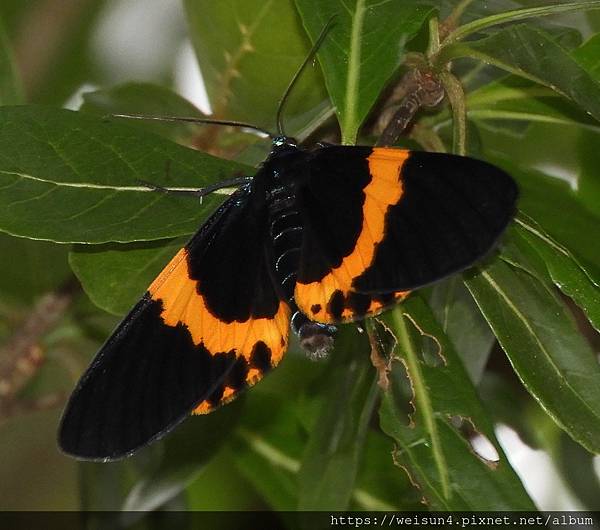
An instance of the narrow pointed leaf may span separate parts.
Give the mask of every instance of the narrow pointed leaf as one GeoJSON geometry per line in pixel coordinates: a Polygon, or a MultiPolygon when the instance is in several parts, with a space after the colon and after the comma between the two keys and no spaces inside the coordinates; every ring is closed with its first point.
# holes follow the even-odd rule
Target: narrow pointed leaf
{"type": "Polygon", "coordinates": [[[573,52],[573,56],[595,79],[600,81],[600,34],[596,34],[575,50],[573,52]]]}
{"type": "Polygon", "coordinates": [[[596,231],[589,228],[599,226],[600,218],[583,205],[568,182],[557,178],[553,178],[541,172],[525,169],[504,157],[494,153],[486,158],[503,168],[517,180],[520,188],[519,209],[534,220],[562,246],[571,252],[596,284],[600,283],[600,246],[596,244],[596,231]],[[564,222],[565,217],[569,222],[564,222]]]}
{"type": "Polygon", "coordinates": [[[588,71],[577,62],[566,49],[561,46],[547,33],[529,25],[522,24],[503,29],[492,35],[478,40],[452,44],[443,49],[439,61],[444,62],[460,57],[471,57],[493,65],[546,86],[574,102],[596,119],[600,121],[600,82],[593,78],[588,71]]]}
{"type": "Polygon", "coordinates": [[[334,22],[318,55],[323,68],[326,85],[340,121],[343,143],[354,143],[360,126],[390,78],[402,61],[405,43],[414,37],[433,10],[412,1],[394,0],[383,1],[375,0],[335,0],[328,2],[317,0],[295,0],[306,29],[314,42],[328,21],[334,16],[334,22]]]}
{"type": "Polygon", "coordinates": [[[544,16],[556,15],[582,11],[600,8],[600,0],[580,0],[578,1],[568,1],[552,5],[529,7],[505,11],[477,19],[454,30],[447,38],[447,42],[451,42],[460,40],[473,33],[481,31],[493,26],[533,18],[537,19],[544,16]]]}
{"type": "Polygon", "coordinates": [[[600,331],[600,288],[570,252],[555,241],[547,234],[533,220],[522,217],[517,219],[520,237],[540,256],[546,266],[547,272],[553,282],[563,293],[572,298],[575,303],[581,307],[595,330],[600,331]]]}
{"type": "Polygon", "coordinates": [[[569,125],[577,125],[588,130],[600,132],[600,123],[571,102],[560,98],[558,94],[550,89],[514,75],[509,75],[504,78],[485,85],[469,93],[467,97],[467,110],[469,118],[476,120],[519,120],[527,123],[536,122],[553,124],[558,126],[569,125]]]}
{"type": "Polygon", "coordinates": [[[448,337],[474,384],[478,383],[481,378],[495,339],[492,333],[462,282],[460,276],[454,276],[444,281],[439,283],[432,287],[430,301],[431,308],[444,332],[448,337]],[[465,333],[466,328],[469,332],[465,333]]]}
{"type": "Polygon", "coordinates": [[[336,339],[336,348],[332,355],[326,377],[326,394],[323,398],[320,414],[316,420],[303,457],[299,477],[300,488],[298,509],[303,510],[347,510],[353,492],[364,445],[367,430],[377,395],[374,369],[365,353],[370,348],[365,336],[360,336],[357,330],[350,327],[340,331],[336,339]]]}
{"type": "Polygon", "coordinates": [[[592,350],[578,330],[572,316],[554,293],[534,277],[523,271],[514,269],[500,260],[495,260],[466,282],[468,287],[507,355],[517,374],[529,391],[556,423],[582,445],[592,452],[600,452],[600,367],[592,350]]]}

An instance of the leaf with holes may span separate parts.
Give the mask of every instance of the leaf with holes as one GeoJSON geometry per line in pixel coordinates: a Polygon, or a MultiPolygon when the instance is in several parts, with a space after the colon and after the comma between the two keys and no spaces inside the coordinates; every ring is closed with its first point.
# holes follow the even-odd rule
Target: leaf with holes
{"type": "MultiPolygon", "coordinates": [[[[271,508],[280,511],[292,511],[297,509],[301,486],[299,475],[302,460],[306,458],[307,439],[315,430],[313,418],[322,400],[308,387],[302,392],[278,396],[253,394],[248,396],[246,409],[233,438],[233,449],[231,457],[249,482],[253,484],[271,508]]],[[[389,464],[390,440],[378,432],[369,429],[362,450],[364,463],[358,470],[357,482],[351,481],[351,509],[366,510],[413,510],[419,508],[419,497],[405,474],[399,473],[389,464]]],[[[288,380],[294,380],[294,372],[290,370],[288,380]]],[[[312,454],[322,462],[324,456],[312,454]]],[[[286,370],[285,363],[276,371],[286,370]]],[[[280,377],[275,372],[271,377],[280,377]]],[[[343,490],[349,486],[344,484],[343,490]]],[[[332,491],[329,495],[337,494],[332,491]]]]}
{"type": "Polygon", "coordinates": [[[466,282],[470,291],[506,353],[523,384],[557,423],[578,442],[592,452],[600,452],[600,367],[592,350],[577,328],[573,317],[555,293],[543,283],[523,270],[514,269],[500,259],[496,259],[466,282]]]}
{"type": "Polygon", "coordinates": [[[251,168],[189,149],[135,128],[80,113],[43,107],[0,107],[0,230],[19,236],[68,243],[72,242],[87,243],[146,241],[174,237],[195,232],[206,216],[225,196],[213,193],[201,205],[197,199],[154,192],[140,184],[139,179],[168,187],[197,188],[234,175],[254,173],[251,168]]]}
{"type": "Polygon", "coordinates": [[[407,470],[413,481],[418,484],[431,507],[440,510],[532,510],[534,506],[509,463],[495,436],[493,425],[482,406],[476,392],[450,342],[440,327],[428,306],[417,294],[410,298],[398,308],[384,316],[382,320],[398,341],[393,351],[397,360],[393,363],[389,389],[385,392],[380,411],[380,420],[383,430],[400,445],[395,457],[396,462],[407,470]],[[475,454],[474,447],[483,442],[487,447],[486,457],[475,454]],[[405,403],[410,400],[408,408],[405,403]]]}
{"type": "Polygon", "coordinates": [[[318,0],[295,0],[306,29],[314,42],[328,20],[335,16],[334,22],[318,54],[324,72],[327,88],[336,110],[342,131],[342,143],[354,144],[360,126],[375,103],[381,92],[403,60],[405,43],[414,37],[433,10],[411,1],[397,0],[336,0],[325,2],[318,0]]]}

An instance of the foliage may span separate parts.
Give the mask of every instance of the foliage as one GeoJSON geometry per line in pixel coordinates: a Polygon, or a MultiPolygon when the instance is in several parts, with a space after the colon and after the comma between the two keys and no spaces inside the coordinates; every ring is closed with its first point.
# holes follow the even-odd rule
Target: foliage
{"type": "Polygon", "coordinates": [[[0,487],[1,508],[158,509],[376,509],[514,510],[535,508],[496,438],[494,427],[500,422],[511,425],[526,442],[549,451],[583,508],[600,509],[590,454],[600,453],[600,368],[596,357],[600,324],[600,181],[598,175],[600,128],[600,23],[592,15],[600,0],[534,3],[498,0],[483,14],[474,1],[405,0],[183,1],[183,7],[215,116],[273,128],[278,99],[324,24],[335,15],[333,28],[293,94],[285,114],[286,131],[303,139],[372,144],[377,124],[404,72],[414,65],[440,76],[449,97],[435,108],[419,112],[402,142],[467,154],[496,163],[514,175],[520,186],[519,214],[497,250],[470,271],[415,294],[399,307],[361,328],[344,326],[328,361],[311,362],[293,345],[281,366],[243,398],[206,418],[191,418],[175,433],[124,462],[106,464],[74,463],[56,452],[53,433],[64,396],[115,323],[139,297],[156,274],[225,195],[214,194],[200,204],[181,197],[151,193],[139,180],[167,186],[200,187],[231,175],[251,174],[268,147],[267,141],[245,133],[177,124],[158,124],[105,117],[111,113],[201,115],[194,106],[165,85],[132,81],[111,87],[94,68],[93,56],[77,47],[87,41],[103,2],[94,2],[82,13],[80,31],[67,33],[63,44],[69,52],[55,55],[57,68],[42,67],[34,84],[18,77],[13,51],[17,24],[28,17],[25,7],[10,1],[0,12],[0,100],[0,292],[0,341],[24,323],[39,296],[59,289],[73,272],[82,285],[57,325],[37,339],[45,360],[0,412],[5,477],[26,459],[24,478],[35,485],[35,501],[8,480],[0,487]],[[86,93],[78,113],[57,106],[87,76],[105,87],[86,93]],[[34,476],[41,453],[46,455],[64,494],[34,476]],[[383,390],[370,355],[388,358],[391,368],[383,390]],[[498,457],[492,461],[475,452],[474,438],[485,439],[498,457]],[[44,398],[57,395],[53,408],[41,406],[44,398]],[[37,444],[22,443],[35,430],[37,444]]]}

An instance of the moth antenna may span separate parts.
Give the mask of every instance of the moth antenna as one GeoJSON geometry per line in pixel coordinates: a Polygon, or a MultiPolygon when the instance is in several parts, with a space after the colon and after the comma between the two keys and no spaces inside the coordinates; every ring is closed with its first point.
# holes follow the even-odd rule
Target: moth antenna
{"type": "Polygon", "coordinates": [[[315,42],[304,60],[295,73],[283,94],[279,102],[278,108],[276,116],[277,129],[280,136],[285,136],[283,124],[283,110],[291,92],[297,81],[304,70],[309,63],[315,56],[323,42],[337,15],[333,15],[324,26],[315,42]]]}
{"type": "Polygon", "coordinates": [[[223,120],[191,117],[167,116],[137,115],[133,114],[111,114],[106,117],[127,118],[131,119],[148,120],[174,122],[180,122],[200,124],[209,124],[229,126],[249,129],[254,130],[272,139],[276,136],[275,135],[264,129],[254,125],[243,122],[227,120],[223,120]]]}

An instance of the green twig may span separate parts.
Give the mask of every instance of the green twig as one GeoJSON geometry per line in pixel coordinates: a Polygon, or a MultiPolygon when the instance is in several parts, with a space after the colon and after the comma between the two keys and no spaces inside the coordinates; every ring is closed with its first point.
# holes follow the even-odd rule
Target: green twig
{"type": "Polygon", "coordinates": [[[439,78],[443,85],[452,109],[453,119],[453,153],[463,156],[466,156],[466,112],[465,95],[462,86],[457,78],[448,71],[440,71],[439,78]]]}
{"type": "Polygon", "coordinates": [[[426,54],[428,58],[435,56],[439,52],[440,48],[439,22],[436,16],[429,19],[429,39],[428,46],[426,54]]]}

